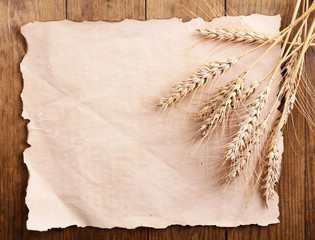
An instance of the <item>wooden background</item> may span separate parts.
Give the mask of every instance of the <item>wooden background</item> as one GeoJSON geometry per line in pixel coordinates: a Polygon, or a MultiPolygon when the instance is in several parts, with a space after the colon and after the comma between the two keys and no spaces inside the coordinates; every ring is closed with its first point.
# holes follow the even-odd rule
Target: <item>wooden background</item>
{"type": "MultiPolygon", "coordinates": [[[[28,177],[28,171],[23,161],[22,152],[27,146],[26,142],[27,134],[26,126],[27,122],[21,118],[22,106],[20,96],[23,86],[19,64],[26,50],[25,41],[20,33],[21,25],[30,21],[42,21],[68,19],[75,21],[90,20],[121,20],[127,18],[141,19],[183,17],[185,21],[189,19],[181,10],[185,6],[205,19],[209,19],[201,9],[208,10],[204,0],[195,0],[202,9],[197,8],[192,0],[0,0],[0,93],[1,122],[0,141],[0,240],[19,240],[23,239],[34,240],[73,239],[77,240],[84,239],[188,239],[288,239],[315,239],[315,221],[314,217],[315,199],[314,154],[315,145],[314,136],[302,115],[295,110],[293,116],[294,124],[290,121],[285,132],[285,152],[283,158],[283,165],[282,178],[278,190],[280,197],[280,223],[268,227],[248,226],[232,228],[173,226],[160,230],[149,228],[138,228],[134,230],[118,229],[107,229],[70,227],[65,229],[55,229],[45,232],[27,231],[26,224],[28,210],[24,202],[28,177]]],[[[295,0],[217,0],[216,3],[207,0],[211,6],[220,5],[232,16],[232,9],[238,14],[262,13],[271,15],[280,13],[283,18],[282,26],[287,25],[293,11],[295,0]]],[[[307,59],[307,74],[314,83],[314,71],[315,53],[313,47],[309,52],[307,59]]]]}

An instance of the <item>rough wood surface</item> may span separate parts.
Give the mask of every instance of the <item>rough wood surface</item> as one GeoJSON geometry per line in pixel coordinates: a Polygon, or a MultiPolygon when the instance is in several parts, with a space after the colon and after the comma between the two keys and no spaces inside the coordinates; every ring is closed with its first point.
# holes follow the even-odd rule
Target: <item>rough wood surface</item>
{"type": "MultiPolygon", "coordinates": [[[[315,170],[314,155],[315,143],[314,134],[300,113],[296,109],[285,133],[285,151],[284,155],[282,177],[278,191],[280,195],[280,224],[265,227],[251,226],[232,228],[173,226],[159,230],[148,228],[138,228],[134,230],[118,229],[107,229],[70,227],[65,229],[55,229],[44,232],[26,231],[26,223],[28,211],[24,201],[27,185],[28,173],[22,157],[23,150],[27,147],[26,140],[27,134],[26,121],[21,118],[22,104],[19,96],[23,88],[19,64],[26,50],[25,41],[20,33],[20,28],[24,23],[35,20],[39,21],[58,20],[67,18],[74,21],[93,20],[106,20],[117,21],[126,18],[144,19],[182,17],[184,21],[189,20],[192,12],[208,21],[214,14],[209,11],[208,5],[215,8],[219,14],[224,14],[225,9],[229,15],[242,14],[261,13],[270,15],[280,13],[284,17],[282,26],[287,25],[294,7],[294,0],[262,0],[258,1],[238,0],[218,0],[218,2],[207,0],[43,0],[0,0],[0,80],[0,106],[1,110],[0,143],[0,240],[19,240],[23,239],[32,240],[40,239],[45,240],[94,239],[130,239],[134,240],[153,239],[239,239],[315,239],[315,221],[314,217],[315,199],[315,170]]],[[[309,53],[307,59],[307,71],[309,79],[314,83],[314,71],[315,53],[313,48],[309,53]]]]}
{"type": "Polygon", "coordinates": [[[86,20],[93,21],[100,20],[119,21],[128,18],[141,20],[145,20],[145,6],[146,8],[145,0],[105,0],[65,0],[67,3],[67,19],[75,21],[82,21],[86,20]]]}
{"type": "Polygon", "coordinates": [[[20,29],[21,25],[34,20],[45,21],[65,18],[65,2],[61,0],[5,1],[0,0],[0,7],[0,77],[1,80],[0,87],[1,126],[0,131],[0,215],[0,239],[3,240],[37,239],[29,236],[34,235],[26,230],[26,223],[28,211],[25,202],[26,189],[28,177],[28,173],[21,154],[26,147],[26,122],[21,118],[22,106],[20,95],[23,86],[19,66],[26,49],[25,41],[20,33],[20,29]]]}
{"type": "Polygon", "coordinates": [[[225,4],[224,0],[190,0],[146,0],[146,13],[147,19],[161,19],[176,17],[181,18],[185,21],[189,20],[193,17],[202,17],[204,20],[209,21],[215,16],[223,16],[224,14],[225,4]]]}
{"type": "MultiPolygon", "coordinates": [[[[313,129],[310,125],[306,124],[305,133],[305,141],[306,145],[305,156],[305,209],[305,217],[306,239],[315,240],[315,183],[315,179],[314,175],[315,171],[315,160],[314,156],[315,152],[315,147],[314,126],[313,129]]],[[[306,68],[307,76],[311,82],[314,90],[315,88],[315,83],[314,79],[315,73],[314,65],[315,61],[315,49],[313,48],[307,53],[307,61],[306,68]]],[[[315,110],[315,102],[312,102],[310,98],[311,108],[315,110]]]]}

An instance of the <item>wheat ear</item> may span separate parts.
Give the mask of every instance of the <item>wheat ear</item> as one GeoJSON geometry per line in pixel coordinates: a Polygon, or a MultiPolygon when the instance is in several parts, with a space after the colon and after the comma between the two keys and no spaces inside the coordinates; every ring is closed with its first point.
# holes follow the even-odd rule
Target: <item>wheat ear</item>
{"type": "Polygon", "coordinates": [[[242,30],[222,29],[206,29],[202,30],[198,29],[195,31],[200,35],[207,38],[218,40],[223,40],[237,42],[255,43],[260,44],[265,42],[271,39],[271,37],[267,35],[248,30],[242,30]]]}
{"type": "Polygon", "coordinates": [[[276,140],[278,135],[276,135],[272,134],[271,137],[266,146],[267,152],[266,150],[266,155],[264,155],[264,164],[265,162],[264,174],[262,178],[262,183],[263,197],[265,201],[267,208],[269,207],[269,199],[270,199],[274,196],[275,192],[275,186],[277,182],[278,184],[279,179],[281,166],[279,149],[278,148],[276,140]]]}
{"type": "Polygon", "coordinates": [[[292,87],[295,87],[293,86],[295,83],[295,79],[292,79],[293,69],[297,61],[299,54],[298,50],[296,53],[291,56],[289,60],[285,65],[283,69],[283,70],[285,73],[285,75],[282,82],[282,86],[278,94],[279,98],[281,99],[286,92],[292,87]]]}
{"type": "MultiPolygon", "coordinates": [[[[205,119],[209,117],[214,111],[215,108],[219,107],[220,103],[220,101],[219,100],[227,96],[221,95],[227,92],[218,92],[212,96],[210,101],[203,105],[203,106],[202,110],[197,113],[196,115],[198,118],[205,119]]],[[[259,85],[260,83],[261,82],[256,80],[256,81],[251,82],[251,84],[245,87],[244,88],[241,97],[241,102],[246,101],[251,94],[255,92],[256,89],[259,85]]]]}
{"type": "MultiPolygon", "coordinates": [[[[292,75],[293,69],[294,67],[292,66],[287,73],[284,78],[284,84],[281,89],[280,94],[281,92],[285,93],[285,101],[284,108],[282,114],[283,116],[279,124],[280,124],[279,129],[282,129],[284,125],[285,125],[292,110],[293,109],[299,84],[301,80],[303,71],[304,64],[303,60],[300,65],[296,67],[298,67],[298,73],[297,75],[294,79],[292,75]]],[[[296,63],[296,58],[295,61],[296,63]]]]}
{"type": "MultiPolygon", "coordinates": [[[[210,105],[207,106],[208,108],[213,110],[203,122],[199,130],[199,134],[204,137],[208,135],[223,119],[228,118],[231,111],[236,108],[241,99],[242,93],[244,86],[244,81],[248,72],[245,71],[236,78],[230,82],[219,88],[219,89],[215,95],[215,102],[212,98],[210,101],[210,105]]],[[[197,116],[201,115],[200,111],[197,116]]]]}
{"type": "Polygon", "coordinates": [[[179,100],[183,98],[188,94],[192,92],[205,85],[209,80],[213,80],[220,75],[229,70],[232,66],[238,62],[238,58],[230,58],[228,59],[212,62],[206,65],[201,69],[195,73],[192,77],[186,80],[181,82],[173,87],[168,96],[161,98],[159,104],[158,104],[162,109],[166,109],[170,106],[175,105],[179,100]]]}
{"type": "MultiPolygon", "coordinates": [[[[260,142],[261,138],[265,133],[265,130],[269,120],[268,115],[262,123],[258,125],[255,131],[255,134],[252,134],[252,135],[249,142],[251,144],[246,144],[246,147],[239,157],[240,159],[240,164],[241,162],[240,169],[241,169],[248,163],[251,156],[251,155],[260,142]]],[[[235,177],[235,174],[232,174],[232,181],[235,177]]]]}
{"type": "Polygon", "coordinates": [[[254,93],[256,89],[259,85],[262,82],[260,81],[256,80],[252,82],[251,82],[249,86],[245,87],[242,95],[242,101],[243,101],[247,100],[249,96],[254,93]]]}
{"type": "MultiPolygon", "coordinates": [[[[265,174],[262,180],[263,181],[262,188],[263,192],[263,196],[265,199],[267,208],[269,205],[268,200],[274,195],[275,191],[274,189],[279,177],[280,171],[280,156],[277,144],[278,137],[282,129],[285,124],[293,106],[295,99],[296,92],[300,81],[303,70],[304,60],[305,53],[308,49],[312,34],[315,28],[315,19],[313,19],[312,23],[303,44],[301,51],[297,60],[292,69],[292,75],[289,75],[291,79],[288,80],[294,84],[288,89],[285,98],[284,109],[276,125],[273,130],[264,152],[265,167],[265,174]]],[[[307,11],[311,9],[315,10],[315,4],[313,3],[311,7],[307,11]]],[[[298,9],[297,7],[296,13],[298,9]]]]}
{"type": "Polygon", "coordinates": [[[249,160],[250,155],[244,153],[252,148],[253,142],[258,142],[256,138],[260,138],[261,134],[259,132],[266,123],[261,126],[258,125],[258,120],[266,104],[270,90],[269,86],[264,89],[249,106],[248,114],[246,115],[245,120],[241,123],[240,128],[236,134],[235,138],[232,141],[228,146],[228,150],[225,159],[228,162],[230,162],[230,171],[228,175],[228,182],[232,181],[240,172],[241,170],[249,160]]]}
{"type": "MultiPolygon", "coordinates": [[[[295,81],[297,80],[292,78],[291,72],[288,72],[284,79],[284,83],[290,81],[289,85],[291,86],[286,93],[285,98],[284,108],[282,113],[278,120],[277,120],[268,140],[265,148],[263,153],[265,166],[264,169],[264,175],[262,179],[263,184],[262,185],[263,197],[265,201],[267,208],[269,207],[269,199],[272,198],[275,192],[275,186],[278,182],[279,177],[281,168],[280,155],[277,144],[278,137],[283,127],[286,123],[289,115],[291,112],[295,102],[296,98],[296,94],[299,80],[296,84],[295,81]]],[[[303,67],[303,62],[299,67],[300,74],[301,74],[303,67]]],[[[283,89],[287,86],[283,86],[282,89],[283,89]]],[[[299,78],[302,76],[300,75],[297,77],[299,78]]],[[[289,70],[292,71],[293,67],[289,70]]]]}
{"type": "Polygon", "coordinates": [[[262,179],[263,182],[262,187],[263,195],[267,208],[270,206],[268,200],[274,196],[275,190],[275,186],[278,182],[281,167],[280,160],[280,156],[277,144],[277,140],[280,132],[283,127],[286,123],[289,115],[294,105],[295,99],[296,99],[297,85],[294,85],[291,89],[286,97],[285,104],[285,109],[284,107],[281,117],[277,121],[273,130],[269,138],[265,149],[263,153],[264,157],[265,168],[264,172],[264,176],[262,179]]]}
{"type": "Polygon", "coordinates": [[[262,179],[263,184],[262,185],[263,198],[265,199],[266,206],[269,207],[269,199],[272,198],[275,192],[275,186],[278,182],[281,167],[280,156],[277,144],[277,140],[280,133],[282,129],[286,123],[289,116],[293,108],[296,98],[296,94],[300,80],[303,69],[303,61],[299,66],[295,66],[297,59],[296,59],[298,55],[295,56],[293,55],[285,68],[286,68],[286,74],[283,81],[283,84],[279,93],[279,96],[285,93],[285,99],[284,108],[281,115],[277,121],[267,142],[266,147],[263,153],[265,166],[264,169],[264,175],[262,179]],[[294,66],[298,68],[299,75],[294,77],[293,74],[294,66]]]}

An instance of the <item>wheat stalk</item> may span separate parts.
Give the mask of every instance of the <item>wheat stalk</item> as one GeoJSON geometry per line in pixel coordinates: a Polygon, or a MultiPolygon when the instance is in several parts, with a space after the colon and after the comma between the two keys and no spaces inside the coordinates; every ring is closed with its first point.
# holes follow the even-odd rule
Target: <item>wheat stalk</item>
{"type": "Polygon", "coordinates": [[[265,166],[264,169],[264,175],[262,179],[262,185],[263,197],[265,201],[266,206],[269,207],[269,199],[271,199],[275,193],[275,186],[278,182],[280,171],[281,166],[280,161],[280,156],[277,144],[278,137],[283,128],[287,121],[288,117],[292,110],[296,99],[296,94],[300,80],[303,68],[303,61],[299,65],[295,65],[297,60],[298,54],[294,54],[291,58],[285,67],[286,69],[286,74],[284,77],[283,84],[280,90],[278,96],[286,92],[285,99],[284,108],[271,133],[263,153],[265,166]],[[294,75],[295,68],[297,68],[298,75],[294,75]]]}
{"type": "MultiPolygon", "coordinates": [[[[298,84],[292,83],[296,81],[292,78],[291,72],[285,77],[290,78],[291,84],[290,90],[285,97],[285,102],[283,111],[281,117],[277,120],[275,129],[274,128],[266,146],[267,146],[264,154],[265,158],[264,161],[266,165],[265,168],[265,174],[263,178],[262,177],[263,185],[262,183],[263,196],[265,200],[266,206],[269,207],[268,200],[274,196],[275,190],[274,190],[279,178],[281,165],[280,162],[280,156],[277,144],[277,140],[280,132],[283,127],[286,123],[289,116],[293,108],[296,97],[296,93],[298,88],[298,84]]],[[[303,66],[303,62],[299,67],[300,74],[302,72],[303,66]]],[[[298,78],[302,77],[299,74],[298,78]]],[[[283,86],[284,89],[287,86],[283,86]]],[[[293,68],[289,69],[292,70],[293,68]]]]}
{"type": "Polygon", "coordinates": [[[253,142],[257,142],[257,138],[261,136],[260,130],[265,126],[265,122],[260,126],[258,126],[258,120],[266,104],[270,89],[268,85],[256,98],[249,106],[248,114],[245,118],[245,120],[241,123],[240,128],[236,134],[235,138],[232,141],[228,146],[228,150],[224,160],[229,161],[231,166],[228,176],[228,182],[232,181],[240,172],[244,165],[248,162],[250,155],[245,155],[246,151],[252,148],[253,142]]]}
{"type": "Polygon", "coordinates": [[[279,95],[286,92],[285,99],[284,108],[280,116],[276,122],[274,127],[267,142],[266,146],[263,153],[265,166],[264,169],[264,175],[262,179],[262,185],[263,197],[265,201],[266,206],[269,207],[269,200],[274,196],[275,192],[275,186],[278,182],[281,167],[280,160],[280,155],[277,144],[278,137],[287,121],[288,117],[292,110],[296,99],[296,94],[300,80],[303,68],[303,62],[300,63],[300,65],[295,65],[297,60],[297,55],[295,56],[293,55],[285,68],[286,68],[286,73],[283,82],[287,84],[283,84],[279,92],[279,95]],[[295,67],[296,67],[299,74],[294,76],[295,67]]]}
{"type": "Polygon", "coordinates": [[[166,109],[170,106],[174,105],[181,99],[191,92],[192,92],[205,85],[209,80],[213,80],[220,75],[229,70],[232,66],[238,62],[238,58],[231,58],[218,61],[212,62],[206,65],[201,69],[195,73],[192,77],[186,80],[181,82],[172,88],[168,96],[161,98],[159,104],[158,104],[162,109],[166,109]]]}
{"type": "MultiPolygon", "coordinates": [[[[295,101],[297,89],[300,81],[304,65],[304,59],[305,53],[309,46],[315,26],[315,20],[314,18],[309,30],[300,53],[293,67],[291,68],[291,72],[287,74],[287,81],[292,84],[287,90],[285,97],[284,107],[283,111],[274,128],[267,143],[264,156],[265,169],[264,176],[262,179],[263,184],[262,185],[263,196],[265,200],[267,208],[269,205],[268,200],[274,195],[275,191],[274,189],[279,177],[280,171],[280,156],[277,144],[278,137],[282,129],[287,121],[289,115],[293,107],[295,101]]],[[[313,9],[315,8],[315,4],[312,4],[313,9]]],[[[287,86],[283,86],[282,89],[283,89],[287,86]]]]}
{"type": "Polygon", "coordinates": [[[213,29],[197,30],[197,34],[210,39],[231,41],[235,43],[239,42],[246,43],[257,43],[259,45],[251,49],[234,59],[214,62],[207,65],[194,74],[191,78],[180,83],[173,87],[169,95],[160,99],[159,106],[164,109],[174,105],[188,94],[203,86],[210,80],[215,78],[229,69],[242,58],[255,51],[269,44],[268,49],[252,63],[246,69],[243,73],[219,89],[196,115],[203,121],[201,126],[198,131],[199,135],[205,137],[209,135],[215,127],[220,126],[225,119],[229,120],[230,113],[237,108],[240,103],[246,101],[257,88],[264,79],[252,82],[249,86],[244,87],[244,81],[248,72],[278,44],[282,42],[283,44],[279,58],[274,68],[268,75],[272,74],[267,88],[262,92],[258,96],[249,106],[249,110],[239,128],[232,141],[228,146],[228,150],[225,156],[225,161],[229,161],[230,167],[227,177],[228,182],[232,181],[240,172],[249,161],[251,155],[261,140],[264,134],[272,112],[278,108],[278,101],[274,102],[269,113],[262,123],[258,124],[262,112],[267,100],[272,81],[280,68],[284,66],[286,73],[283,81],[277,96],[280,101],[284,97],[284,106],[281,114],[270,134],[262,151],[263,161],[258,162],[263,164],[259,174],[255,180],[257,182],[262,181],[262,192],[268,208],[269,200],[275,193],[275,185],[278,181],[280,170],[280,153],[278,147],[278,137],[287,121],[289,115],[294,105],[298,86],[301,79],[301,73],[303,69],[303,60],[305,53],[310,46],[315,46],[312,42],[315,37],[314,31],[315,25],[315,20],[313,19],[310,27],[307,28],[308,19],[315,10],[315,2],[297,18],[297,15],[302,4],[302,0],[298,0],[292,16],[291,24],[272,37],[248,30],[213,29]],[[297,39],[302,36],[303,29],[308,29],[303,42],[297,39]],[[292,37],[294,27],[298,27],[297,33],[292,37]],[[291,36],[292,42],[288,42],[291,36]]]}
{"type": "Polygon", "coordinates": [[[272,41],[270,36],[252,31],[248,30],[242,30],[222,29],[206,29],[202,30],[198,29],[195,31],[200,35],[207,38],[218,40],[223,40],[237,42],[256,43],[260,44],[265,42],[269,40],[272,41]]]}
{"type": "MultiPolygon", "coordinates": [[[[292,57],[292,62],[293,67],[289,69],[290,72],[286,76],[284,81],[288,83],[289,87],[285,84],[280,91],[280,97],[285,91],[286,93],[284,107],[283,111],[280,117],[277,121],[276,126],[274,127],[266,145],[264,152],[264,161],[265,165],[264,172],[264,176],[262,179],[262,186],[263,196],[265,200],[266,206],[269,207],[269,200],[275,193],[275,185],[278,181],[280,173],[280,169],[281,165],[280,156],[277,144],[278,137],[282,129],[285,124],[292,109],[295,99],[296,92],[300,81],[304,63],[304,57],[312,38],[312,34],[314,30],[315,26],[315,19],[313,19],[312,23],[305,38],[302,48],[298,56],[296,61],[292,57]]],[[[299,8],[299,3],[302,1],[298,1],[297,6],[295,10],[294,16],[292,20],[291,25],[294,20],[299,8]]],[[[302,16],[307,12],[312,12],[315,8],[314,2],[312,5],[302,16]]],[[[294,38],[295,39],[300,35],[303,23],[299,30],[299,35],[295,35],[294,38]]],[[[283,56],[283,53],[286,48],[285,44],[284,44],[281,56],[283,56]]],[[[304,22],[305,23],[308,17],[305,17],[304,22]]],[[[287,36],[286,41],[288,40],[289,36],[287,36]]],[[[294,23],[298,22],[296,20],[294,23]]]]}
{"type": "MultiPolygon", "coordinates": [[[[248,72],[245,71],[236,78],[230,82],[229,82],[220,88],[215,96],[217,101],[210,100],[210,105],[207,106],[208,108],[213,110],[203,122],[201,126],[198,131],[200,135],[204,137],[209,135],[209,134],[223,119],[227,118],[232,110],[236,108],[241,99],[242,93],[244,86],[244,81],[248,72]]],[[[200,111],[197,116],[201,115],[200,111]]]]}

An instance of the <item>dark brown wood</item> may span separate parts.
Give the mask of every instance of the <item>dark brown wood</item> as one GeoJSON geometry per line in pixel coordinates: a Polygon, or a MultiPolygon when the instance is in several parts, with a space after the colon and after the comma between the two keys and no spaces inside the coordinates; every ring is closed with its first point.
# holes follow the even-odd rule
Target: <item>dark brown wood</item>
{"type": "MultiPolygon", "coordinates": [[[[305,155],[305,191],[306,195],[305,202],[306,216],[305,220],[306,234],[306,239],[315,240],[315,176],[314,178],[315,170],[315,160],[314,156],[315,152],[315,128],[309,124],[306,124],[305,137],[306,146],[305,155]]],[[[306,60],[306,69],[307,77],[311,86],[315,89],[315,83],[314,79],[315,73],[314,65],[315,61],[315,51],[314,47],[308,50],[306,60]]],[[[314,95],[312,99],[309,95],[308,100],[309,98],[310,107],[314,110],[315,108],[314,95]]]]}
{"type": "Polygon", "coordinates": [[[145,20],[145,0],[91,0],[67,0],[67,17],[69,20],[78,21],[91,20],[89,21],[102,20],[119,21],[128,18],[132,19],[145,20]]]}
{"type": "MultiPolygon", "coordinates": [[[[19,64],[26,50],[25,41],[19,31],[22,24],[33,20],[42,21],[63,19],[67,18],[74,21],[93,20],[105,20],[118,21],[126,18],[143,19],[181,17],[185,21],[190,20],[193,13],[208,20],[214,16],[206,3],[212,8],[216,9],[217,15],[223,15],[225,6],[229,15],[259,13],[272,15],[280,13],[283,17],[282,27],[287,25],[292,14],[295,0],[262,0],[258,1],[236,0],[69,0],[0,0],[0,14],[1,18],[0,27],[0,106],[1,110],[0,143],[0,239],[7,240],[44,240],[117,239],[130,239],[134,240],[153,239],[256,239],[315,239],[315,221],[314,216],[315,200],[315,170],[314,155],[315,143],[314,136],[302,115],[294,109],[293,118],[294,126],[291,120],[285,131],[285,152],[283,156],[283,166],[282,177],[278,190],[280,194],[280,223],[268,227],[248,226],[233,228],[171,226],[165,229],[139,228],[133,230],[119,229],[78,228],[74,226],[63,229],[55,229],[45,232],[27,231],[26,224],[28,210],[25,204],[25,198],[28,174],[22,155],[23,150],[27,147],[26,141],[27,133],[26,127],[27,121],[21,118],[22,105],[20,95],[23,85],[19,68],[19,64]]],[[[314,82],[314,71],[315,53],[313,48],[308,54],[306,68],[310,81],[314,82]]]]}
{"type": "MultiPolygon", "coordinates": [[[[306,215],[305,206],[305,182],[304,169],[305,159],[304,155],[307,150],[305,140],[305,120],[301,113],[295,109],[288,123],[284,132],[284,151],[282,165],[282,175],[280,183],[278,187],[278,192],[280,196],[280,201],[279,205],[280,209],[280,223],[268,227],[248,226],[232,229],[228,229],[228,239],[305,239],[305,233],[306,229],[305,220],[306,215]]],[[[235,0],[226,0],[227,10],[228,14],[232,8],[237,14],[244,15],[258,13],[271,15],[278,14],[282,15],[282,28],[289,25],[295,5],[296,0],[289,0],[285,1],[277,0],[271,1],[267,0],[257,1],[235,0]]]]}
{"type": "Polygon", "coordinates": [[[218,240],[222,240],[226,239],[225,230],[225,228],[212,227],[206,226],[197,226],[193,227],[187,226],[170,226],[165,229],[149,229],[149,239],[152,240],[161,240],[159,239],[168,240],[187,239],[192,240],[190,239],[197,240],[210,240],[214,239],[218,240]]]}
{"type": "Polygon", "coordinates": [[[208,21],[215,17],[224,15],[225,8],[225,4],[224,0],[214,0],[216,1],[208,0],[146,0],[147,4],[147,19],[157,19],[164,18],[162,19],[176,17],[181,18],[185,21],[191,20],[191,18],[196,16],[201,17],[205,20],[208,21]]]}
{"type": "Polygon", "coordinates": [[[261,0],[257,1],[235,0],[226,0],[226,7],[228,15],[248,15],[256,13],[260,14],[271,15],[280,14],[282,21],[282,28],[286,26],[290,22],[292,15],[295,6],[296,0],[261,0]]]}
{"type": "Polygon", "coordinates": [[[280,199],[279,205],[280,209],[280,223],[265,227],[261,227],[253,225],[234,228],[228,228],[227,235],[229,240],[273,239],[305,239],[305,182],[304,172],[305,128],[305,121],[303,115],[295,109],[292,114],[293,118],[289,120],[284,133],[284,151],[282,165],[282,170],[280,183],[277,189],[280,199]]]}
{"type": "MultiPolygon", "coordinates": [[[[26,128],[27,121],[23,120],[21,116],[22,108],[22,103],[19,95],[22,90],[22,80],[19,66],[26,49],[25,41],[20,32],[21,25],[33,20],[44,21],[60,19],[65,18],[65,7],[66,5],[64,0],[40,0],[10,1],[0,0],[0,14],[1,18],[0,27],[0,77],[1,81],[0,88],[0,105],[1,109],[0,140],[0,223],[0,240],[38,239],[37,236],[26,230],[26,223],[28,210],[25,204],[25,199],[28,174],[25,164],[23,163],[22,152],[27,147],[26,140],[27,133],[26,128]]],[[[51,239],[52,234],[48,233],[44,239],[51,239]]]]}

